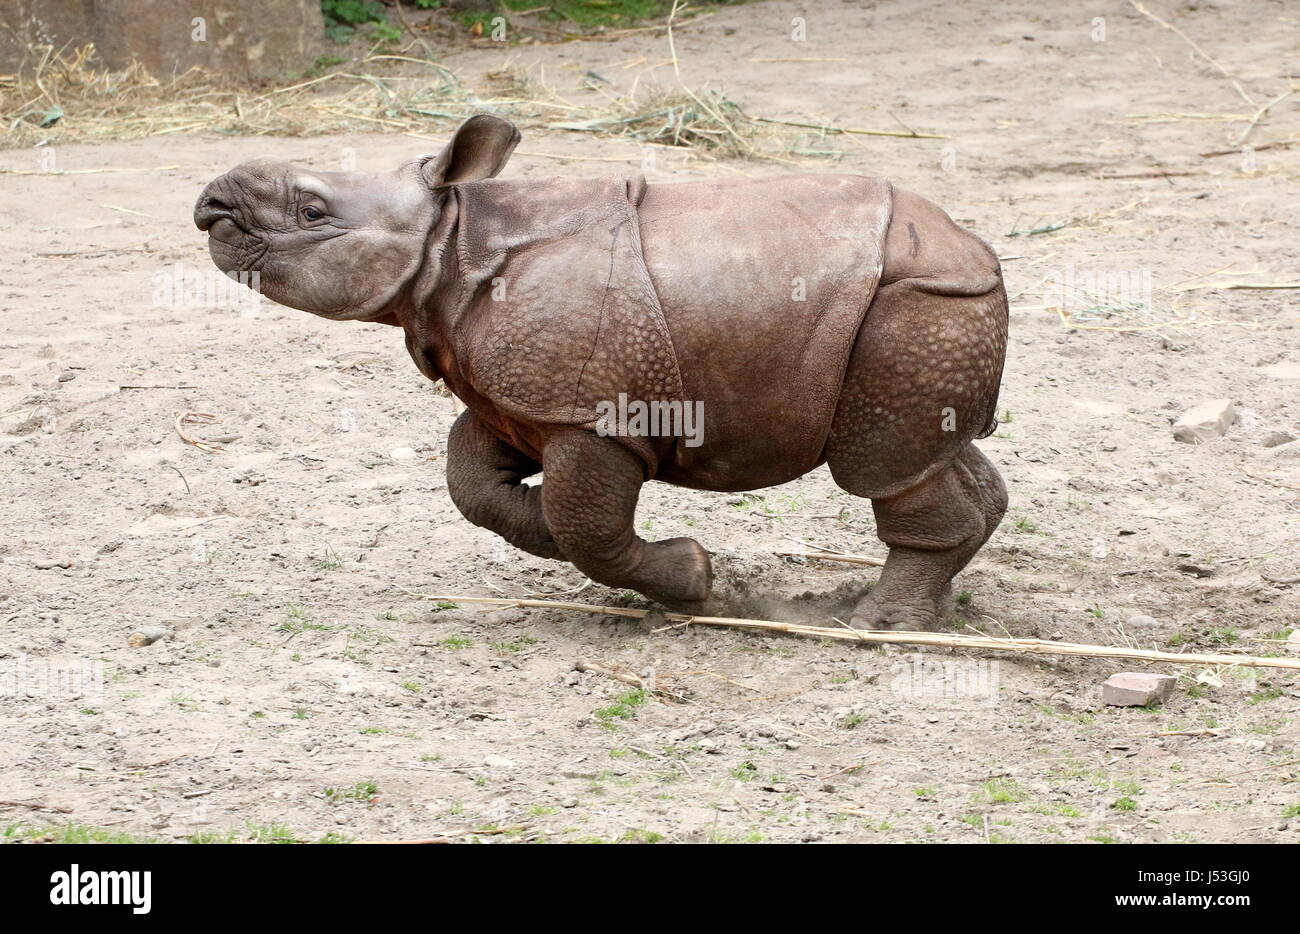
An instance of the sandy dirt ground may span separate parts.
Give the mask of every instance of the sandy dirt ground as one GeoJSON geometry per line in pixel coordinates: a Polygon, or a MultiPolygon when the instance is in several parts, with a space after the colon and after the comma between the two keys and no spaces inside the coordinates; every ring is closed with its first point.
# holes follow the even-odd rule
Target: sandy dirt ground
{"type": "MultiPolygon", "coordinates": [[[[193,136],[58,147],[55,168],[102,174],[0,174],[0,632],[0,827],[5,839],[371,840],[809,842],[1300,842],[1300,689],[1294,671],[1160,666],[1180,676],[1174,696],[1155,710],[1101,706],[1099,683],[1135,663],[930,652],[919,682],[912,652],[697,628],[655,632],[656,621],[616,621],[552,611],[432,604],[402,590],[648,605],[585,581],[572,567],[514,552],[459,517],[447,496],[441,459],[455,401],[416,372],[395,329],[330,323],[266,302],[254,307],[164,295],[174,271],[211,268],[189,212],[202,184],[239,161],[266,154],[328,168],[386,169],[434,145],[397,134],[296,139],[193,136]],[[57,696],[32,671],[102,661],[102,695],[57,696]],[[579,657],[654,678],[663,695],[573,669],[579,657]],[[934,662],[967,685],[992,684],[991,696],[939,694],[934,662]],[[174,419],[187,411],[216,417],[183,425],[219,453],[183,442],[174,419]],[[148,625],[167,628],[163,640],[136,648],[128,637],[148,625]]],[[[1239,145],[1250,118],[1296,74],[1300,13],[1286,2],[1151,3],[1235,77],[1254,105],[1179,36],[1118,2],[1053,11],[1019,0],[986,14],[948,3],[763,3],[723,10],[676,36],[684,81],[723,88],[753,116],[943,134],[951,138],[810,137],[786,163],[719,162],[658,148],[650,182],[799,170],[881,174],[936,201],[1003,255],[1013,322],[998,433],[980,444],[1007,477],[1013,503],[1004,525],[958,580],[952,627],[1113,645],[1282,654],[1300,608],[1300,440],[1300,360],[1300,291],[1193,286],[1297,281],[1300,94],[1279,102],[1239,145]],[[1175,441],[1171,424],[1189,406],[1229,398],[1238,418],[1223,437],[1195,445],[1175,441]],[[1067,293],[1065,323],[1051,285],[1072,274],[1078,282],[1138,283],[1142,301],[1123,306],[1067,293]],[[807,41],[790,41],[794,16],[806,17],[807,41]]],[[[742,497],[647,486],[637,521],[647,537],[697,536],[712,552],[730,610],[833,625],[876,570],[774,555],[804,543],[879,556],[868,503],[840,492],[823,468],[792,484],[742,497]]],[[[471,84],[507,59],[574,96],[589,69],[620,91],[673,76],[663,35],[646,32],[611,42],[460,50],[445,58],[471,84]]],[[[508,176],[537,178],[641,171],[644,151],[634,143],[528,127],[508,176]]],[[[41,172],[41,150],[6,150],[0,169],[41,172]]]]}

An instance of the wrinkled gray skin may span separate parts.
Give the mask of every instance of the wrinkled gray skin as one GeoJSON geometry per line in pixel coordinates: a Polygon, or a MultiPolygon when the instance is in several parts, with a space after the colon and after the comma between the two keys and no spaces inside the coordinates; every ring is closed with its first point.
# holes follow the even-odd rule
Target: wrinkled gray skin
{"type": "Polygon", "coordinates": [[[532,554],[568,560],[601,584],[636,590],[677,610],[705,613],[713,577],[708,553],[691,538],[646,542],[635,534],[633,520],[640,487],[649,478],[701,489],[736,491],[786,482],[826,462],[841,488],[872,500],[878,535],[890,548],[879,582],[854,610],[853,626],[869,629],[921,629],[935,626],[952,579],[993,532],[1007,507],[1003,480],[970,441],[991,432],[1005,349],[1007,308],[998,262],[990,250],[926,200],[878,181],[848,176],[800,176],[749,181],[627,187],[635,230],[602,234],[631,251],[618,287],[609,250],[554,252],[581,241],[539,219],[579,188],[568,182],[493,182],[520,138],[510,123],[482,114],[465,122],[441,154],[412,161],[388,174],[323,173],[269,160],[245,163],[209,184],[195,206],[195,223],[208,234],[212,260],[225,272],[258,270],[263,293],[280,303],[335,320],[379,322],[402,327],[415,362],[429,378],[442,379],[467,406],[448,437],[448,490],[463,515],[532,554]],[[705,405],[704,445],[686,448],[679,438],[601,437],[583,415],[530,415],[520,399],[546,398],[554,380],[578,379],[614,392],[622,385],[619,360],[641,360],[668,346],[672,361],[636,378],[705,405]],[[505,325],[472,277],[499,269],[529,293],[505,325]],[[633,348],[607,360],[587,345],[544,340],[595,319],[606,329],[600,347],[633,348]],[[852,311],[854,293],[865,308],[843,331],[817,330],[835,302],[852,311]],[[792,302],[790,273],[814,272],[808,300],[792,302]],[[859,220],[883,219],[876,234],[845,236],[834,228],[859,220]],[[501,372],[483,362],[535,345],[501,372]],[[604,264],[611,267],[604,294],[584,291],[604,264]],[[609,297],[642,296],[620,320],[609,297]],[[645,330],[660,306],[671,338],[645,330]],[[479,228],[498,231],[492,245],[468,241],[479,228]],[[845,272],[843,262],[860,256],[869,269],[845,272]],[[857,191],[882,203],[852,204],[857,191]],[[544,468],[544,484],[522,483],[544,468]],[[829,373],[835,392],[820,391],[829,373]]]}

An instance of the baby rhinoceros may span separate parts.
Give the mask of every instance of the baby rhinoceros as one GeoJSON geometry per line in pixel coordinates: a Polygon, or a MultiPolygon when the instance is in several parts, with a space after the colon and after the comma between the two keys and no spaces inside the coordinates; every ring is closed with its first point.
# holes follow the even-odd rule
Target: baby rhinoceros
{"type": "Polygon", "coordinates": [[[851,624],[863,629],[916,629],[934,626],[951,581],[992,533],[1006,509],[1005,484],[971,441],[992,433],[1007,332],[1007,300],[996,255],[934,205],[883,180],[851,175],[809,175],[648,185],[642,177],[495,181],[521,137],[513,124],[487,114],[469,118],[440,153],[416,159],[388,174],[328,173],[267,160],[244,163],[206,186],[193,214],[218,268],[259,274],[261,292],[278,302],[334,320],[379,322],[401,327],[415,365],[466,403],[447,441],[448,493],[465,517],[535,556],[567,560],[599,583],[634,590],[678,611],[703,613],[713,580],[709,553],[689,537],[646,542],[633,529],[641,485],[650,479],[702,490],[738,492],[785,483],[825,463],[841,489],[871,500],[879,538],[890,547],[878,584],[857,605],[851,624]],[[522,482],[541,471],[543,484],[522,482]]]}

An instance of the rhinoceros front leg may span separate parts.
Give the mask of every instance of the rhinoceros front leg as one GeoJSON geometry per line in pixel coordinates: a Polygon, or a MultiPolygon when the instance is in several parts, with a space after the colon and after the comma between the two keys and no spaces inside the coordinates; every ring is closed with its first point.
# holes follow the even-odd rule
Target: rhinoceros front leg
{"type": "Polygon", "coordinates": [[[541,465],[494,436],[469,409],[457,418],[450,432],[447,445],[447,477],[449,496],[468,521],[494,532],[516,547],[542,558],[565,559],[548,528],[543,515],[541,487],[522,484],[524,479],[539,472],[541,465]]]}
{"type": "Polygon", "coordinates": [[[711,589],[713,577],[709,554],[694,539],[677,538],[654,542],[643,541],[634,531],[635,510],[645,475],[644,463],[617,441],[580,430],[564,430],[550,437],[543,452],[545,474],[542,501],[546,522],[563,553],[575,566],[596,581],[611,587],[632,589],[674,610],[700,613],[711,589]]]}

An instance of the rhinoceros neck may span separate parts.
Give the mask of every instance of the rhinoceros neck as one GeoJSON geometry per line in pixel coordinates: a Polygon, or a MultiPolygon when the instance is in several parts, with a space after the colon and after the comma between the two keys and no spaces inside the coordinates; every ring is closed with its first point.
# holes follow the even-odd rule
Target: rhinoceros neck
{"type": "Polygon", "coordinates": [[[450,330],[448,313],[454,310],[459,298],[455,284],[455,240],[458,224],[458,204],[452,192],[444,193],[439,219],[431,228],[424,244],[422,261],[405,294],[405,300],[392,310],[395,322],[405,330],[407,348],[420,370],[432,380],[445,379],[445,364],[440,360],[448,354],[450,330]]]}

